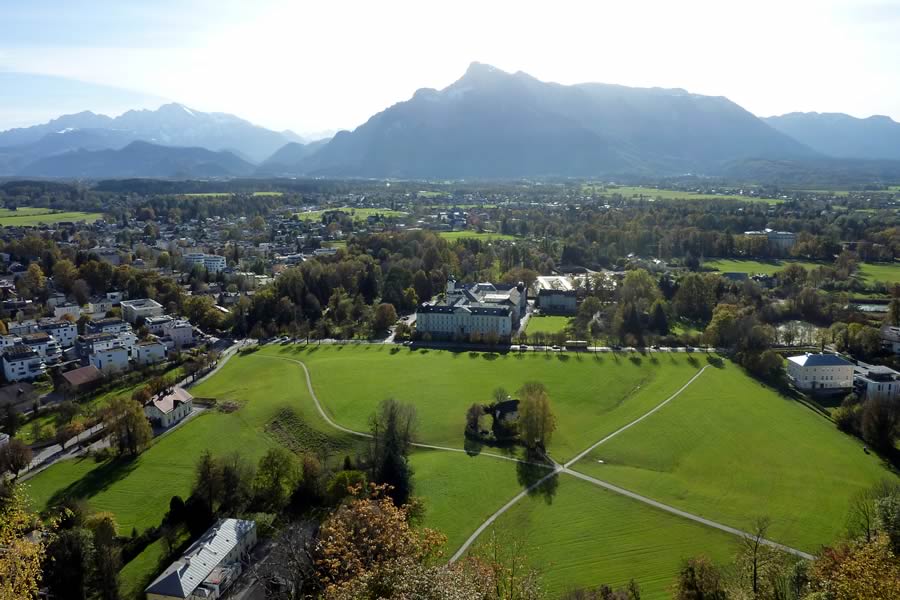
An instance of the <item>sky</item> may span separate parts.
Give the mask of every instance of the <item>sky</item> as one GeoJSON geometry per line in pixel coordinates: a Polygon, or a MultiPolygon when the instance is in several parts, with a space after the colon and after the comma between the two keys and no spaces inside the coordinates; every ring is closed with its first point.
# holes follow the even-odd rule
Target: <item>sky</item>
{"type": "Polygon", "coordinates": [[[199,110],[232,113],[274,130],[289,129],[308,136],[359,126],[372,115],[426,87],[443,88],[459,78],[473,60],[565,84],[590,81],[647,87],[680,87],[695,93],[726,96],[760,117],[796,111],[843,112],[862,117],[882,113],[900,120],[900,0],[759,0],[752,2],[727,0],[455,1],[157,0],[0,0],[0,73],[32,75],[0,92],[0,129],[33,124],[65,112],[81,110],[115,113],[131,108],[151,108],[172,100],[199,110]],[[54,76],[55,87],[37,87],[33,75],[54,76]],[[66,91],[87,88],[91,94],[66,91]]]}

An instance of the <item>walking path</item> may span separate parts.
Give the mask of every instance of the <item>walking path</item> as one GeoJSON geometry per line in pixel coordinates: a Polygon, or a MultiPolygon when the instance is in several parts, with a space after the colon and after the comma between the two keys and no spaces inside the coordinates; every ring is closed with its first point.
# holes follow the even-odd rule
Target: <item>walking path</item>
{"type": "MultiPolygon", "coordinates": [[[[519,501],[552,477],[565,473],[597,486],[672,514],[745,539],[755,539],[753,534],[703,517],[660,502],[571,469],[571,466],[602,444],[606,442],[652,415],[676,398],[698,379],[710,365],[706,365],[670,396],[640,416],[595,443],[562,465],[553,461],[551,465],[526,461],[513,457],[492,453],[479,453],[482,455],[521,463],[537,465],[550,469],[549,473],[520,492],[483,522],[453,555],[449,562],[453,563],[463,556],[480,535],[502,515],[519,501]]],[[[308,391],[321,417],[333,428],[355,436],[371,438],[371,434],[350,429],[337,423],[326,413],[313,388],[310,373],[305,363],[297,359],[263,356],[264,357],[296,363],[303,369],[308,391]]],[[[812,554],[763,538],[760,543],[805,559],[813,559],[812,554]]],[[[410,443],[416,447],[469,454],[464,449],[417,443],[410,443]]]]}

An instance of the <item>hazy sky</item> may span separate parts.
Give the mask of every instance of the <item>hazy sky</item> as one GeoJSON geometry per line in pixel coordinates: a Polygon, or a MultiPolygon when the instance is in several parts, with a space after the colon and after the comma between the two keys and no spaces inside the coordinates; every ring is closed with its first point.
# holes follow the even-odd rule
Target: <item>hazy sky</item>
{"type": "MultiPolygon", "coordinates": [[[[847,112],[856,116],[887,114],[900,121],[900,2],[857,0],[657,1],[439,1],[245,0],[0,0],[0,70],[55,75],[176,100],[201,110],[230,112],[268,127],[305,133],[358,126],[374,113],[409,97],[420,87],[443,87],[456,80],[475,59],[510,71],[523,70],[541,79],[567,83],[594,81],[639,86],[681,87],[697,93],[727,96],[761,117],[793,111],[847,112]]],[[[0,128],[38,117],[38,111],[18,106],[0,106],[0,128]]]]}

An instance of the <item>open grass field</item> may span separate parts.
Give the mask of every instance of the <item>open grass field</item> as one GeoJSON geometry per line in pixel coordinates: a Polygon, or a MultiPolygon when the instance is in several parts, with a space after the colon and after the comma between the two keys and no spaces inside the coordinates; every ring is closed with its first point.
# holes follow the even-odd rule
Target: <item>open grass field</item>
{"type": "Polygon", "coordinates": [[[407,216],[406,212],[387,209],[343,207],[339,208],[311,211],[297,213],[300,219],[306,221],[320,221],[324,213],[337,210],[353,216],[354,221],[363,221],[370,216],[380,215],[384,217],[402,218],[407,216]]]}
{"type": "MultiPolygon", "coordinates": [[[[316,410],[297,359],[307,364],[316,393],[335,422],[363,432],[380,401],[391,396],[418,409],[418,441],[458,448],[466,447],[463,435],[465,410],[474,402],[487,402],[498,385],[513,392],[525,381],[540,381],[548,387],[558,424],[548,452],[561,463],[659,404],[708,363],[704,355],[520,354],[459,353],[378,345],[336,346],[269,345],[249,354],[235,356],[219,373],[193,390],[195,395],[240,403],[235,413],[211,410],[161,439],[134,461],[73,460],[57,463],[28,482],[37,509],[68,492],[87,499],[92,508],[115,512],[122,531],[158,524],[173,494],[188,495],[196,459],[204,448],[220,455],[238,449],[253,461],[276,443],[300,451],[327,451],[335,462],[359,448],[359,440],[330,428],[316,410]]],[[[837,431],[833,424],[798,403],[783,398],[746,376],[738,367],[726,362],[723,368],[709,367],[690,387],[663,408],[593,451],[573,468],[625,488],[729,525],[748,529],[757,515],[772,518],[769,538],[811,551],[842,533],[850,495],[891,474],[855,440],[837,431]]],[[[664,598],[681,559],[702,553],[725,562],[735,551],[735,537],[608,492],[564,473],[499,517],[495,530],[524,539],[529,559],[542,569],[551,594],[575,585],[622,584],[635,577],[647,598],[664,598]]],[[[500,450],[468,446],[470,454],[416,449],[411,456],[416,494],[425,502],[425,525],[447,534],[446,556],[452,554],[480,523],[545,471],[477,453],[500,450]]],[[[123,589],[136,590],[156,567],[163,547],[153,544],[123,570],[123,589]]]]}
{"type": "Polygon", "coordinates": [[[844,531],[851,496],[884,478],[893,477],[876,456],[864,453],[860,441],[838,432],[833,423],[793,400],[786,399],[746,376],[733,363],[726,363],[722,369],[709,367],[691,387],[660,411],[593,451],[573,468],[641,494],[723,523],[747,530],[758,516],[771,518],[770,538],[811,552],[834,539],[844,531]]]}
{"type": "Polygon", "coordinates": [[[526,334],[532,334],[539,331],[550,334],[556,333],[564,330],[568,328],[571,320],[568,316],[541,315],[541,316],[532,315],[529,319],[526,326],[526,334]]]}
{"type": "Polygon", "coordinates": [[[681,190],[673,190],[636,186],[585,186],[586,191],[594,191],[611,195],[618,194],[626,198],[640,197],[667,200],[709,200],[720,199],[762,202],[773,204],[783,202],[783,200],[775,198],[767,198],[730,194],[716,194],[698,193],[681,190]]]}
{"type": "Polygon", "coordinates": [[[438,530],[447,536],[445,556],[451,556],[481,523],[522,489],[521,476],[516,463],[484,456],[469,456],[458,453],[417,449],[410,455],[414,474],[415,494],[423,498],[425,506],[425,526],[438,530]]]}
{"type": "MultiPolygon", "coordinates": [[[[542,572],[544,585],[553,598],[574,587],[605,583],[614,586],[625,585],[632,577],[641,587],[641,599],[660,600],[673,597],[669,591],[682,559],[701,554],[720,562],[731,560],[736,552],[736,538],[729,535],[674,516],[594,486],[567,475],[526,498],[502,515],[492,527],[500,540],[517,538],[525,542],[525,553],[534,566],[542,572]]],[[[489,539],[486,533],[478,542],[489,539]]]]}
{"type": "Polygon", "coordinates": [[[92,459],[65,461],[55,464],[29,481],[32,499],[37,508],[42,508],[62,495],[69,494],[85,498],[93,509],[113,511],[124,531],[158,524],[173,494],[185,496],[190,492],[196,459],[205,448],[217,455],[239,450],[249,459],[255,460],[275,443],[315,452],[327,448],[335,461],[342,459],[341,450],[350,450],[354,442],[330,429],[319,420],[309,398],[302,372],[296,365],[285,361],[255,359],[250,356],[235,358],[216,376],[192,389],[195,396],[237,401],[242,406],[233,413],[210,410],[157,441],[134,461],[113,460],[98,464],[92,459]]]}
{"type": "Polygon", "coordinates": [[[461,231],[442,231],[436,233],[441,237],[449,241],[453,241],[461,239],[476,239],[484,241],[490,241],[492,240],[501,241],[517,240],[516,236],[491,232],[482,232],[463,230],[461,231]]]}
{"type": "Polygon", "coordinates": [[[464,448],[464,415],[473,402],[489,402],[494,388],[502,387],[512,394],[527,381],[540,381],[547,387],[558,419],[558,428],[549,447],[550,454],[559,461],[572,457],[598,439],[641,414],[686,382],[699,368],[699,360],[682,355],[669,355],[657,358],[641,357],[633,361],[623,355],[528,353],[493,354],[401,349],[375,345],[347,346],[273,347],[262,350],[260,354],[274,353],[303,360],[309,368],[317,395],[333,418],[342,425],[358,430],[367,430],[369,417],[381,401],[390,397],[413,404],[418,412],[418,437],[421,441],[458,448],[464,448]]]}
{"type": "Polygon", "coordinates": [[[62,222],[75,222],[80,221],[93,222],[101,218],[103,214],[71,211],[67,212],[53,211],[47,208],[27,207],[21,207],[16,210],[0,208],[0,226],[8,227],[23,226],[36,226],[42,224],[52,224],[62,222]]]}
{"type": "MultiPolygon", "coordinates": [[[[724,272],[736,272],[752,274],[773,274],[785,268],[790,264],[798,264],[809,270],[817,268],[823,264],[805,261],[785,260],[760,261],[750,260],[716,259],[703,262],[705,266],[724,272]]],[[[900,263],[860,263],[858,275],[865,283],[870,284],[880,281],[889,283],[900,282],[900,263]]]]}

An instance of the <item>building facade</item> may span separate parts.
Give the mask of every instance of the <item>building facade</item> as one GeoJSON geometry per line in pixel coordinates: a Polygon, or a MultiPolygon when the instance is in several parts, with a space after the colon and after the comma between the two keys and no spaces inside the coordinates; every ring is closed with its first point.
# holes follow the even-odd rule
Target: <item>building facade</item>
{"type": "Polygon", "coordinates": [[[835,391],[845,389],[849,389],[853,386],[854,366],[846,360],[834,354],[807,354],[789,357],[787,365],[787,375],[797,388],[806,391],[835,391]]]}
{"type": "Polygon", "coordinates": [[[198,267],[202,267],[210,273],[217,273],[225,269],[227,265],[226,257],[212,254],[196,253],[184,254],[184,260],[191,268],[198,267]]]}
{"type": "Polygon", "coordinates": [[[900,395],[900,373],[888,367],[871,365],[866,367],[856,367],[854,371],[854,390],[860,398],[865,400],[876,399],[896,400],[900,395]]]}
{"type": "Polygon", "coordinates": [[[128,300],[120,302],[124,319],[130,323],[134,323],[139,319],[145,319],[150,317],[163,315],[163,307],[157,302],[151,299],[143,298],[145,299],[128,300]]]}
{"type": "Polygon", "coordinates": [[[484,342],[495,336],[501,341],[508,342],[517,330],[527,307],[527,300],[524,284],[520,283],[516,286],[504,286],[487,283],[463,285],[450,278],[444,295],[430,302],[424,303],[416,310],[416,335],[420,338],[427,336],[433,339],[484,342]]]}
{"type": "Polygon", "coordinates": [[[42,358],[31,348],[21,344],[3,350],[2,360],[4,375],[7,382],[30,381],[42,375],[46,372],[45,364],[42,358]]]}

